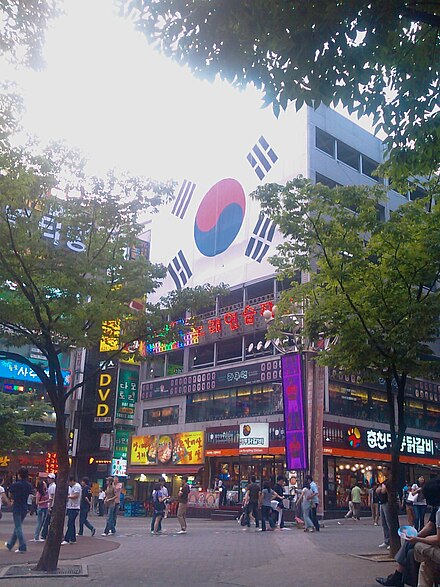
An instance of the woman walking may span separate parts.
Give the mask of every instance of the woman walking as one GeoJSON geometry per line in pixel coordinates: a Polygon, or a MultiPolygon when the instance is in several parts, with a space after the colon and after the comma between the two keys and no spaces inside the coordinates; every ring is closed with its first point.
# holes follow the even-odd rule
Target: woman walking
{"type": "Polygon", "coordinates": [[[313,522],[310,515],[311,511],[311,501],[313,496],[313,492],[310,488],[310,483],[306,481],[303,488],[299,501],[301,502],[303,519],[305,524],[305,532],[309,531],[312,532],[314,531],[314,527],[313,522]]]}
{"type": "Polygon", "coordinates": [[[423,487],[425,483],[425,480],[423,476],[418,477],[418,484],[413,484],[411,490],[411,494],[414,496],[413,507],[415,519],[415,528],[419,533],[425,524],[425,515],[427,507],[426,499],[424,498],[423,491],[423,487]]]}
{"type": "Polygon", "coordinates": [[[48,514],[48,509],[50,498],[47,489],[47,484],[43,481],[39,481],[37,485],[36,494],[35,501],[36,499],[37,517],[37,522],[35,530],[34,537],[35,542],[44,541],[40,536],[42,530],[48,514]]]}
{"type": "Polygon", "coordinates": [[[115,523],[115,506],[116,494],[113,477],[108,477],[107,480],[107,487],[106,487],[104,504],[108,507],[107,519],[105,529],[101,536],[106,536],[109,534],[116,534],[115,523]]]}

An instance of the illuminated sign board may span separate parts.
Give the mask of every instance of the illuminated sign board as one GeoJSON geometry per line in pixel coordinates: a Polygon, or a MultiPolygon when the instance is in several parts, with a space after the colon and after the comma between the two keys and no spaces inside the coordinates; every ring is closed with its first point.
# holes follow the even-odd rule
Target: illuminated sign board
{"type": "Polygon", "coordinates": [[[116,418],[130,421],[134,419],[135,410],[135,406],[138,396],[138,372],[120,368],[119,375],[116,410],[116,418]]]}
{"type": "Polygon", "coordinates": [[[269,446],[269,423],[253,423],[240,424],[239,443],[239,454],[264,454],[269,446]]]}
{"type": "Polygon", "coordinates": [[[130,463],[133,465],[170,465],[203,464],[204,460],[204,432],[197,431],[195,432],[186,432],[177,434],[163,435],[136,436],[132,437],[130,457],[130,463]]]}
{"type": "Polygon", "coordinates": [[[106,428],[110,429],[113,427],[113,423],[116,399],[116,369],[108,367],[98,373],[98,378],[96,394],[96,403],[94,419],[94,428],[106,428]]]}
{"type": "Polygon", "coordinates": [[[288,470],[307,469],[307,459],[304,418],[303,403],[302,364],[300,354],[288,354],[281,356],[283,394],[285,426],[286,456],[286,465],[288,470]]]}
{"type": "MultiPolygon", "coordinates": [[[[40,379],[35,371],[28,366],[11,360],[0,360],[0,377],[3,378],[26,381],[39,382],[40,379]]],[[[71,374],[69,370],[62,370],[62,373],[64,381],[64,386],[69,386],[71,374]]],[[[47,368],[43,370],[49,377],[49,369],[47,368]]]]}

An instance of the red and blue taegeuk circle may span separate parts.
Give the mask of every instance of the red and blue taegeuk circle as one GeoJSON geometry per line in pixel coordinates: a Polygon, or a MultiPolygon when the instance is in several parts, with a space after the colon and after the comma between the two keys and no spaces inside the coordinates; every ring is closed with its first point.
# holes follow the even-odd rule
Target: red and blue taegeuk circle
{"type": "Polygon", "coordinates": [[[236,237],[242,225],[245,214],[246,206],[245,194],[242,186],[237,180],[230,178],[221,180],[212,186],[202,199],[195,217],[194,230],[194,237],[197,248],[204,256],[213,257],[222,253],[230,246],[236,237]]]}

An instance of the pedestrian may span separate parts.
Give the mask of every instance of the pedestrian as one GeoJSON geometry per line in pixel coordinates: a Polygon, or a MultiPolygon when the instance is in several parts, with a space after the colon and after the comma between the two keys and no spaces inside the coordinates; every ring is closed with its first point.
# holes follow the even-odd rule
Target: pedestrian
{"type": "Polygon", "coordinates": [[[425,516],[427,505],[423,492],[425,481],[424,477],[420,476],[417,481],[418,483],[413,484],[411,488],[411,495],[414,496],[413,507],[415,520],[414,525],[417,531],[421,530],[425,524],[425,516]]]}
{"type": "Polygon", "coordinates": [[[107,487],[106,487],[104,503],[107,508],[107,519],[105,529],[101,536],[106,536],[109,534],[115,534],[116,530],[114,520],[115,518],[114,513],[115,507],[116,493],[114,485],[114,477],[108,477],[107,480],[107,487]]]}
{"type": "MultiPolygon", "coordinates": [[[[418,536],[409,540],[415,545],[414,550],[414,557],[416,561],[421,563],[419,570],[418,581],[418,587],[431,587],[439,582],[440,578],[440,511],[437,509],[435,520],[435,526],[436,532],[433,536],[425,537],[418,536]]],[[[423,479],[423,493],[427,503],[432,506],[438,508],[440,505],[440,482],[438,478],[425,484],[423,479]]]]}
{"type": "Polygon", "coordinates": [[[68,482],[68,495],[66,512],[67,514],[67,527],[64,539],[61,543],[61,545],[72,544],[76,543],[76,520],[80,511],[82,489],[80,484],[76,481],[74,476],[70,475],[68,482]]]}
{"type": "Polygon", "coordinates": [[[40,480],[37,485],[36,494],[37,518],[37,522],[34,535],[34,542],[44,541],[44,538],[40,537],[43,528],[48,514],[48,507],[50,502],[50,498],[47,489],[46,483],[42,480],[40,480]]]}
{"type": "Polygon", "coordinates": [[[283,475],[277,475],[276,483],[273,488],[274,492],[279,496],[274,499],[278,502],[277,509],[278,517],[277,524],[280,529],[284,528],[283,510],[285,509],[283,502],[284,493],[285,479],[283,475]]]}
{"type": "MultiPolygon", "coordinates": [[[[156,514],[155,504],[157,488],[161,488],[161,484],[155,484],[151,495],[152,497],[152,504],[153,508],[152,517],[150,528],[151,534],[152,532],[153,535],[155,526],[156,514]]],[[[158,530],[160,533],[162,529],[161,526],[161,519],[159,522],[158,530]]]]}
{"type": "Polygon", "coordinates": [[[262,526],[261,531],[266,532],[266,521],[268,522],[271,530],[275,529],[275,521],[273,517],[273,512],[271,502],[272,500],[276,500],[278,506],[280,497],[282,497],[275,489],[271,489],[269,480],[263,483],[263,489],[261,493],[261,514],[262,526]]]}
{"type": "Polygon", "coordinates": [[[116,528],[117,520],[118,513],[121,506],[121,495],[123,487],[123,485],[119,480],[118,476],[114,476],[113,481],[114,479],[115,498],[115,503],[114,501],[115,506],[114,509],[114,528],[116,528]]]}
{"type": "Polygon", "coordinates": [[[353,518],[356,520],[360,520],[360,515],[362,495],[362,482],[358,481],[353,487],[351,491],[351,499],[353,510],[353,518]]]}
{"type": "Polygon", "coordinates": [[[27,507],[29,515],[32,516],[36,512],[34,488],[32,488],[32,493],[28,496],[27,501],[27,507]]]}
{"type": "Polygon", "coordinates": [[[383,542],[379,546],[379,548],[390,548],[390,533],[389,512],[388,493],[391,485],[391,471],[388,465],[383,465],[382,470],[384,478],[383,482],[377,487],[376,492],[379,502],[380,517],[383,531],[384,538],[383,542]]]}
{"type": "Polygon", "coordinates": [[[104,515],[104,508],[105,492],[104,488],[101,487],[101,490],[99,491],[98,500],[98,513],[99,517],[103,517],[104,515]]]}
{"type": "Polygon", "coordinates": [[[169,493],[167,488],[164,482],[160,482],[160,487],[162,494],[165,498],[164,502],[165,506],[164,516],[165,520],[168,516],[169,510],[169,493]]]}
{"type": "Polygon", "coordinates": [[[163,485],[156,484],[155,489],[153,492],[153,505],[154,509],[153,516],[154,522],[153,531],[153,535],[157,535],[161,533],[161,522],[164,516],[165,510],[165,502],[167,498],[163,492],[163,485]]]}
{"type": "Polygon", "coordinates": [[[317,513],[319,504],[320,503],[319,498],[319,491],[318,486],[310,474],[306,478],[309,482],[310,488],[313,493],[311,501],[311,505],[310,516],[316,531],[320,532],[320,526],[317,513]]]}
{"type": "Polygon", "coordinates": [[[46,517],[41,533],[41,538],[45,540],[47,537],[51,519],[52,512],[54,504],[56,490],[56,486],[55,479],[56,477],[54,473],[48,473],[47,480],[48,486],[47,490],[49,498],[48,509],[46,517]]]}
{"type": "MultiPolygon", "coordinates": [[[[419,539],[429,539],[429,542],[435,542],[438,532],[437,517],[439,516],[437,507],[440,505],[440,479],[438,478],[426,483],[427,501],[434,508],[427,523],[424,527],[418,534],[416,539],[405,540],[394,558],[397,563],[396,570],[386,577],[377,577],[376,581],[380,584],[386,587],[404,587],[404,577],[407,573],[407,569],[411,568],[410,561],[410,556],[415,555],[414,550],[416,542],[423,542],[419,539]]],[[[416,584],[413,581],[409,584],[416,584]]]]}
{"type": "Polygon", "coordinates": [[[380,516],[379,513],[379,500],[378,496],[376,492],[377,488],[377,484],[378,483],[374,482],[369,490],[369,505],[371,510],[373,523],[376,526],[378,526],[380,516]]]}
{"type": "Polygon", "coordinates": [[[2,505],[9,505],[9,500],[6,494],[5,490],[3,486],[3,479],[4,478],[0,477],[0,520],[2,517],[2,513],[1,508],[2,510],[2,505]]]}
{"type": "Polygon", "coordinates": [[[177,518],[179,522],[181,530],[177,534],[184,534],[187,532],[187,528],[186,515],[188,503],[188,497],[190,492],[190,488],[187,482],[188,480],[187,476],[182,476],[182,485],[179,491],[178,498],[178,503],[177,518]]]}
{"type": "Polygon", "coordinates": [[[91,536],[95,536],[96,530],[92,524],[88,520],[88,515],[90,511],[92,500],[92,495],[88,477],[83,477],[81,483],[82,489],[80,506],[79,523],[79,530],[78,535],[82,537],[84,526],[86,526],[91,532],[91,536]]]}
{"type": "Polygon", "coordinates": [[[246,526],[250,527],[250,515],[254,516],[256,528],[259,529],[259,516],[260,494],[261,496],[260,486],[256,482],[256,477],[251,475],[251,482],[248,484],[246,492],[248,502],[247,509],[247,516],[246,520],[247,522],[246,526]]]}
{"type": "Polygon", "coordinates": [[[223,481],[219,479],[218,483],[219,499],[219,507],[226,506],[226,494],[227,492],[226,487],[223,481]]]}
{"type": "Polygon", "coordinates": [[[28,480],[28,470],[23,467],[18,470],[18,481],[14,482],[9,489],[9,492],[13,500],[13,514],[14,530],[12,536],[5,544],[9,551],[11,551],[17,541],[19,542],[19,548],[14,552],[26,552],[27,548],[22,528],[23,522],[28,512],[28,506],[27,504],[28,498],[32,493],[32,487],[28,480]]]}
{"type": "Polygon", "coordinates": [[[305,527],[304,531],[307,532],[307,531],[314,532],[314,527],[313,522],[310,516],[311,506],[311,501],[313,496],[313,492],[310,487],[310,483],[306,480],[299,499],[302,509],[302,516],[304,521],[305,527]]]}

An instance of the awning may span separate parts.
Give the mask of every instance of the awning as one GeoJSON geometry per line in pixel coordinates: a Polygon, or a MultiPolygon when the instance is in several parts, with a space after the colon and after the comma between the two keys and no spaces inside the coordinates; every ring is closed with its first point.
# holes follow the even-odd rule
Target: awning
{"type": "Polygon", "coordinates": [[[127,473],[132,474],[144,474],[153,475],[155,474],[159,476],[163,473],[168,475],[173,474],[181,475],[186,474],[194,475],[200,472],[204,465],[197,465],[163,466],[150,465],[150,466],[144,465],[146,466],[127,466],[127,473]]]}

